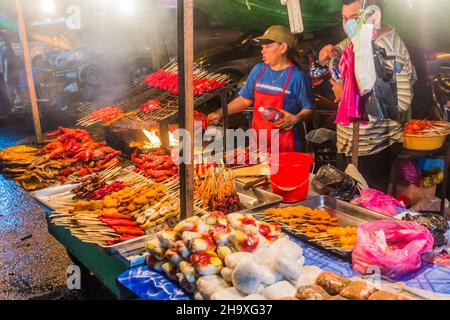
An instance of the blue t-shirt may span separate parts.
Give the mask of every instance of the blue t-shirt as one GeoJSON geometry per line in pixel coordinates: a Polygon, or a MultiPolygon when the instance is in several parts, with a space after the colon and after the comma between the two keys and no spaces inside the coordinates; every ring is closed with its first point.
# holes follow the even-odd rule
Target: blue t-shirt
{"type": "MultiPolygon", "coordinates": [[[[283,104],[283,110],[291,113],[296,114],[303,109],[314,109],[314,100],[311,81],[308,75],[297,67],[293,66],[292,74],[285,92],[283,104]]],[[[260,79],[256,88],[259,91],[267,93],[280,93],[282,92],[289,73],[289,67],[283,70],[275,71],[268,67],[260,79]]],[[[245,86],[240,90],[238,94],[245,99],[254,100],[255,83],[257,79],[266,66],[264,63],[259,63],[253,68],[248,77],[245,86]]],[[[294,126],[295,151],[300,151],[300,136],[298,130],[294,126]]]]}
{"type": "MultiPolygon", "coordinates": [[[[309,77],[305,72],[301,71],[298,67],[294,66],[292,72],[285,94],[283,106],[283,110],[291,113],[296,114],[303,109],[313,109],[314,103],[311,81],[309,77]]],[[[260,79],[256,89],[259,91],[267,93],[281,93],[286,82],[289,72],[289,67],[283,70],[275,71],[268,67],[260,79]]],[[[253,68],[248,77],[245,86],[239,91],[239,95],[246,99],[254,100],[254,95],[255,83],[258,77],[264,69],[266,65],[263,63],[259,63],[253,68]]]]}

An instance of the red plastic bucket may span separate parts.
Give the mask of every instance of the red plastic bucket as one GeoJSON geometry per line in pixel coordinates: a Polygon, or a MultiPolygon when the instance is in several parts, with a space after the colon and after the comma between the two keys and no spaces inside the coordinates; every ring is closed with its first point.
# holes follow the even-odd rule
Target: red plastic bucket
{"type": "Polygon", "coordinates": [[[309,154],[294,152],[287,152],[285,153],[280,153],[278,159],[275,158],[271,159],[270,168],[270,178],[272,189],[274,193],[283,197],[283,202],[291,203],[306,200],[309,189],[309,181],[311,165],[314,163],[314,158],[309,154]]]}

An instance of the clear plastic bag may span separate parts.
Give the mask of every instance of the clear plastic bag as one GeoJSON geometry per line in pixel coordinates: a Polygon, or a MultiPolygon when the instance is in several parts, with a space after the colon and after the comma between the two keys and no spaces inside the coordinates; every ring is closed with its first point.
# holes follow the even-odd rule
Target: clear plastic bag
{"type": "Polygon", "coordinates": [[[421,258],[422,254],[432,251],[434,242],[433,236],[428,229],[415,222],[406,221],[384,220],[366,223],[358,227],[357,241],[352,253],[352,259],[353,269],[364,274],[372,273],[378,270],[383,275],[393,278],[400,277],[421,267],[421,258]]]}
{"type": "Polygon", "coordinates": [[[311,185],[314,190],[319,194],[332,196],[332,197],[346,201],[349,201],[354,198],[354,196],[358,194],[358,182],[354,179],[348,175],[331,165],[325,165],[320,168],[312,180],[311,185]]]}

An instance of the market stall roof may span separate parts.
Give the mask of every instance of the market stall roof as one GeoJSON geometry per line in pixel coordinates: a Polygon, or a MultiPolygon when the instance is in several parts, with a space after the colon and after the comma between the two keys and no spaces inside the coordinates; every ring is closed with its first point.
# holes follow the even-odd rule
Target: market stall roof
{"type": "MultiPolygon", "coordinates": [[[[385,23],[394,25],[406,43],[411,46],[437,50],[450,50],[450,1],[444,0],[436,0],[432,2],[424,0],[384,0],[384,19],[385,23]]],[[[229,26],[244,31],[251,31],[256,30],[262,32],[269,26],[275,24],[280,24],[288,26],[289,22],[286,7],[281,4],[280,0],[196,0],[196,6],[209,15],[229,26]]],[[[340,25],[342,0],[300,0],[305,31],[310,32],[328,28],[340,25]]]]}
{"type": "MultiPolygon", "coordinates": [[[[395,26],[407,45],[423,48],[438,50],[450,50],[450,0],[435,0],[431,2],[426,0],[384,0],[384,21],[395,26]]],[[[194,5],[202,11],[228,26],[244,31],[263,31],[270,25],[276,24],[289,25],[286,6],[281,5],[280,0],[196,0],[194,5]]],[[[339,26],[341,22],[341,12],[342,0],[300,0],[301,4],[304,26],[307,32],[316,31],[339,26]]],[[[14,1],[8,1],[0,5],[0,28],[18,31],[13,10],[14,1]]]]}

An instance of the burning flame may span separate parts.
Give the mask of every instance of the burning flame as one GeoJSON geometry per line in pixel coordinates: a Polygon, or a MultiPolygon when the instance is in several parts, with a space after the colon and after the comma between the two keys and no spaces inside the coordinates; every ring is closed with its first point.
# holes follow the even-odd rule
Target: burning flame
{"type": "MultiPolygon", "coordinates": [[[[157,129],[153,129],[150,131],[143,129],[143,132],[149,141],[145,143],[144,147],[149,149],[158,148],[161,146],[161,141],[158,135],[158,131],[157,129]]],[[[171,147],[174,146],[178,145],[179,142],[169,130],[168,136],[169,134],[169,143],[171,147]]]]}
{"type": "Polygon", "coordinates": [[[177,146],[179,144],[179,140],[175,138],[175,137],[169,130],[169,142],[170,146],[177,146]]]}

